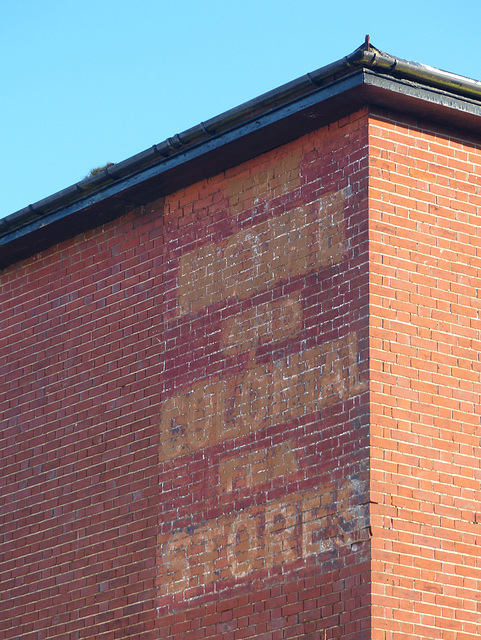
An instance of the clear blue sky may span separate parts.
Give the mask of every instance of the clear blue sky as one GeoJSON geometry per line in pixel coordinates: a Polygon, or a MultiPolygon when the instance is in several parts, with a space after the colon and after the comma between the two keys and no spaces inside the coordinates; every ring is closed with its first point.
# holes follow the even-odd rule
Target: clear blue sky
{"type": "Polygon", "coordinates": [[[343,57],[361,44],[368,32],[375,47],[402,58],[419,62],[481,80],[481,0],[403,0],[399,2],[360,2],[356,0],[92,0],[0,0],[0,217],[8,215],[84,178],[92,168],[111,162],[121,161],[175,134],[273,88],[343,57]]]}

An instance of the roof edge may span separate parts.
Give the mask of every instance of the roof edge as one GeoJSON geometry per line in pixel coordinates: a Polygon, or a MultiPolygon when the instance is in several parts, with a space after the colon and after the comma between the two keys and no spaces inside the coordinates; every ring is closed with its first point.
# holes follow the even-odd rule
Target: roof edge
{"type": "Polygon", "coordinates": [[[140,175],[148,169],[170,163],[176,156],[181,165],[184,153],[224,136],[227,132],[241,128],[245,124],[280,108],[308,97],[364,69],[380,75],[417,83],[481,103],[481,82],[431,67],[392,56],[373,47],[367,35],[365,42],[350,54],[339,60],[290,82],[171,137],[156,145],[121,162],[106,167],[102,171],[16,212],[0,220],[0,245],[9,244],[9,238],[18,239],[19,235],[28,236],[36,225],[41,225],[52,213],[70,208],[73,203],[79,203],[76,209],[90,206],[93,197],[97,201],[110,198],[111,186],[135,179],[141,179],[140,175]]]}
{"type": "Polygon", "coordinates": [[[472,79],[416,62],[408,61],[383,52],[370,45],[368,35],[365,43],[344,59],[348,65],[361,66],[396,77],[414,81],[467,97],[481,100],[481,82],[472,79]]]}

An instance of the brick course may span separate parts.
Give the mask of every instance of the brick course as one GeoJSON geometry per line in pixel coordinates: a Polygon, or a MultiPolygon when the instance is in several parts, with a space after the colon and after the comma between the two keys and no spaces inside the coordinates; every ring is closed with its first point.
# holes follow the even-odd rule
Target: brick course
{"type": "Polygon", "coordinates": [[[481,568],[479,511],[481,470],[480,430],[481,398],[481,359],[479,290],[481,261],[480,217],[481,151],[479,141],[382,113],[370,119],[370,180],[369,207],[370,229],[370,296],[371,472],[372,528],[373,638],[387,640],[410,638],[476,639],[481,636],[481,568]]]}
{"type": "Polygon", "coordinates": [[[360,112],[203,182],[195,184],[13,266],[1,273],[2,437],[2,638],[15,638],[140,638],[275,638],[306,637],[369,638],[368,381],[367,111],[360,112]]]}

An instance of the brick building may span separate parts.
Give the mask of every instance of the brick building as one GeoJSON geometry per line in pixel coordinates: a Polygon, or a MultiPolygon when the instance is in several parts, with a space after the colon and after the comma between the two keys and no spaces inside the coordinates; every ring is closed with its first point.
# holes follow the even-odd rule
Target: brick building
{"type": "Polygon", "coordinates": [[[4,640],[225,639],[393,640],[414,639],[473,640],[481,636],[481,448],[480,443],[481,83],[383,54],[367,42],[349,56],[181,134],[0,221],[1,493],[0,635],[4,640]]]}

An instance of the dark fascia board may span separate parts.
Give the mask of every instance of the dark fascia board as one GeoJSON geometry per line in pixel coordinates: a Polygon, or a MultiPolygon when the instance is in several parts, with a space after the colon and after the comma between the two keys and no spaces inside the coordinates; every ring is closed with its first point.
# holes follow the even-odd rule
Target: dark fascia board
{"type": "Polygon", "coordinates": [[[434,87],[427,87],[415,82],[376,74],[368,70],[364,71],[364,80],[370,105],[381,107],[418,118],[423,121],[466,132],[479,136],[481,132],[481,102],[467,97],[462,97],[434,87]]]}
{"type": "Polygon", "coordinates": [[[441,124],[479,133],[481,129],[481,83],[416,63],[401,60],[377,50],[366,42],[349,56],[268,93],[184,132],[41,201],[0,220],[0,269],[86,230],[103,224],[137,207],[201,179],[206,178],[327,124],[367,105],[392,109],[441,124]]]}

